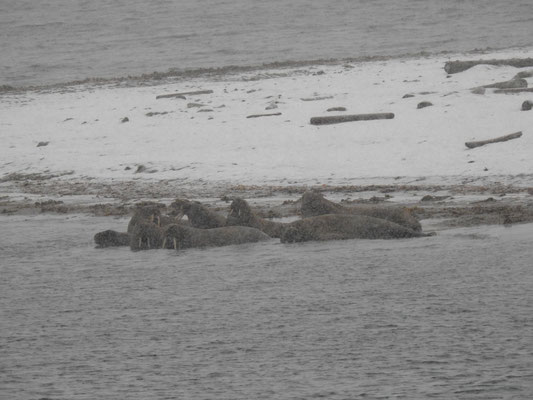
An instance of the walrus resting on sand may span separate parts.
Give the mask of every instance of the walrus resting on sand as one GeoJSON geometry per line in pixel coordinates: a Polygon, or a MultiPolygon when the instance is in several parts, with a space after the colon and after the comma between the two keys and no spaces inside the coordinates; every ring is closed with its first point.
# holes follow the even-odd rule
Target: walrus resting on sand
{"type": "Polygon", "coordinates": [[[106,231],[99,232],[94,235],[94,240],[98,248],[125,246],[129,245],[129,237],[128,233],[124,232],[119,232],[112,230],[104,230],[106,231]]]}
{"type": "Polygon", "coordinates": [[[244,199],[237,198],[230,204],[230,212],[227,218],[227,226],[246,226],[256,228],[264,232],[271,237],[276,238],[280,238],[287,224],[268,220],[260,217],[254,214],[249,205],[244,199]]]}
{"type": "Polygon", "coordinates": [[[353,206],[347,207],[343,205],[335,203],[324,198],[322,194],[312,191],[308,191],[303,194],[301,200],[301,214],[303,218],[327,214],[351,214],[364,215],[387,220],[420,232],[422,229],[419,222],[407,209],[399,207],[360,206],[353,206]]]}
{"type": "Polygon", "coordinates": [[[170,248],[179,249],[203,247],[217,247],[270,240],[269,236],[257,229],[243,226],[236,226],[205,229],[201,229],[175,224],[167,227],[164,231],[164,239],[162,245],[163,248],[170,248]]]}
{"type": "Polygon", "coordinates": [[[198,202],[192,202],[188,200],[178,199],[169,205],[173,210],[172,214],[176,215],[176,219],[179,220],[183,215],[187,215],[189,221],[192,227],[204,229],[215,228],[226,226],[226,218],[206,208],[205,206],[198,202]]]}
{"type": "Polygon", "coordinates": [[[281,237],[281,243],[288,243],[310,241],[342,240],[346,239],[387,239],[420,237],[431,236],[434,234],[425,234],[386,220],[362,215],[328,214],[295,221],[288,224],[281,237]]]}

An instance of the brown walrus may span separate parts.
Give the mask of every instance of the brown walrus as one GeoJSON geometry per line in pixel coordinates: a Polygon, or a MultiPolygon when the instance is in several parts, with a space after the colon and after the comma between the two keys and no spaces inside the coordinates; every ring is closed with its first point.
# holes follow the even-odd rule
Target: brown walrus
{"type": "Polygon", "coordinates": [[[420,232],[422,229],[419,222],[407,209],[399,207],[354,206],[348,207],[335,203],[324,198],[322,194],[314,191],[307,191],[302,195],[301,202],[301,214],[303,218],[327,214],[351,214],[364,215],[387,220],[420,232]]]}
{"type": "Polygon", "coordinates": [[[131,250],[144,250],[161,248],[164,241],[164,230],[155,223],[147,221],[148,222],[138,222],[133,228],[131,233],[129,233],[129,244],[131,250]]]}
{"type": "Polygon", "coordinates": [[[348,239],[383,239],[406,238],[430,236],[434,234],[425,234],[387,220],[363,215],[331,214],[311,217],[289,223],[281,236],[281,242],[286,243],[309,241],[341,240],[348,239]]]}
{"type": "Polygon", "coordinates": [[[240,226],[222,227],[218,228],[202,229],[184,226],[184,225],[175,224],[167,227],[164,231],[164,239],[161,247],[178,249],[205,247],[219,247],[223,246],[263,241],[271,239],[268,235],[255,228],[240,226]]]}
{"type": "Polygon", "coordinates": [[[206,229],[222,227],[226,225],[226,218],[210,210],[199,202],[180,199],[178,199],[169,205],[173,210],[172,212],[178,221],[183,215],[187,215],[189,221],[192,227],[206,229]]]}
{"type": "Polygon", "coordinates": [[[256,228],[274,238],[280,238],[287,224],[268,220],[255,215],[246,201],[240,198],[236,198],[230,205],[230,212],[227,218],[227,226],[246,226],[256,228]]]}
{"type": "Polygon", "coordinates": [[[94,235],[94,240],[98,248],[111,247],[125,246],[129,245],[129,237],[128,233],[124,232],[119,232],[112,230],[104,230],[106,231],[99,232],[94,235]]]}
{"type": "Polygon", "coordinates": [[[137,207],[134,214],[129,222],[127,230],[128,234],[132,233],[137,225],[145,223],[153,223],[159,226],[161,214],[160,210],[161,206],[154,204],[148,205],[142,205],[137,207]]]}

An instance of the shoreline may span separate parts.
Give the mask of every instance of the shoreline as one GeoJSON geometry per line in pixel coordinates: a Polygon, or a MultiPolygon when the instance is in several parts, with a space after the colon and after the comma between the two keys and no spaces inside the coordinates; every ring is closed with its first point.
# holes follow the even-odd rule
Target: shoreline
{"type": "Polygon", "coordinates": [[[155,202],[164,206],[163,211],[177,198],[185,198],[199,201],[214,211],[226,215],[232,200],[237,197],[246,199],[260,216],[277,220],[299,217],[299,199],[306,190],[320,191],[326,198],[345,205],[361,205],[385,207],[406,207],[428,228],[439,230],[462,227],[524,223],[533,223],[533,186],[529,187],[495,184],[486,186],[474,185],[427,185],[423,184],[399,185],[318,186],[296,185],[285,186],[233,185],[215,187],[211,186],[198,190],[185,190],[179,183],[166,181],[160,182],[126,182],[109,184],[98,182],[87,183],[55,181],[20,180],[1,183],[2,193],[0,197],[0,217],[17,215],[34,216],[42,214],[82,214],[101,217],[130,217],[136,204],[144,202],[155,202]]]}
{"type": "MultiPolygon", "coordinates": [[[[520,111],[521,102],[531,98],[530,93],[498,94],[497,89],[520,74],[522,85],[533,86],[533,68],[482,64],[449,76],[444,64],[465,54],[451,54],[303,66],[296,68],[254,69],[215,76],[195,77],[184,81],[160,82],[154,86],[117,87],[84,85],[71,89],[0,93],[0,160],[0,211],[6,216],[14,213],[65,212],[86,212],[96,215],[124,215],[135,202],[147,200],[169,202],[178,197],[199,200],[222,210],[225,198],[241,196],[266,212],[286,201],[294,201],[307,189],[317,189],[335,201],[367,201],[416,208],[422,217],[453,216],[452,208],[457,215],[476,215],[472,208],[491,198],[487,215],[476,222],[465,217],[461,223],[497,223],[497,215],[522,207],[516,222],[529,221],[533,189],[533,111],[520,111]],[[313,117],[332,116],[354,121],[344,116],[384,112],[391,119],[313,126],[313,117]],[[464,145],[472,141],[485,141],[520,130],[517,139],[472,149],[464,145]],[[437,201],[421,202],[423,196],[434,196],[437,201]]],[[[533,48],[476,53],[478,59],[533,57],[533,48]]],[[[287,207],[278,213],[282,218],[294,212],[287,207]]]]}
{"type": "Polygon", "coordinates": [[[444,50],[436,52],[423,51],[396,55],[368,55],[355,57],[311,59],[307,60],[283,60],[260,64],[240,65],[225,65],[216,67],[178,68],[170,68],[166,71],[157,71],[119,77],[110,77],[96,76],[64,82],[21,86],[12,86],[8,84],[0,85],[0,95],[21,94],[28,92],[56,92],[94,89],[101,87],[135,87],[156,86],[175,83],[193,79],[199,79],[222,80],[252,72],[286,71],[292,75],[297,74],[313,67],[340,66],[346,64],[354,64],[384,62],[398,60],[414,60],[428,58],[478,57],[480,59],[487,55],[494,54],[506,54],[510,52],[518,53],[530,51],[533,46],[527,45],[507,48],[493,48],[489,47],[464,51],[458,51],[444,50]]]}

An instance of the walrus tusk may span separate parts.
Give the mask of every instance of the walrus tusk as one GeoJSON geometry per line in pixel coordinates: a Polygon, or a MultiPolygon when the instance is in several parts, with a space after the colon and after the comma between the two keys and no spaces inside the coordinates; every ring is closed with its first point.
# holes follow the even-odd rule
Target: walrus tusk
{"type": "Polygon", "coordinates": [[[175,238],[173,238],[174,249],[177,250],[177,239],[175,238]]]}
{"type": "Polygon", "coordinates": [[[166,236],[163,241],[162,248],[163,250],[165,248],[167,240],[166,236]]]}

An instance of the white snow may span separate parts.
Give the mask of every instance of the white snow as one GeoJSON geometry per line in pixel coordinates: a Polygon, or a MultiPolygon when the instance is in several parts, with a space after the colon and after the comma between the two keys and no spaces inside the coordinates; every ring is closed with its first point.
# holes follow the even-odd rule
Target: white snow
{"type": "Polygon", "coordinates": [[[405,182],[423,178],[427,181],[462,182],[466,180],[505,180],[520,184],[533,185],[533,111],[520,111],[523,100],[533,100],[533,93],[506,95],[487,89],[484,95],[472,94],[470,88],[511,79],[521,70],[513,67],[481,65],[448,77],[443,68],[445,61],[459,59],[533,57],[533,48],[497,52],[481,55],[456,55],[351,64],[353,69],[342,65],[298,68],[287,75],[287,70],[253,72],[213,79],[199,79],[147,87],[90,87],[65,93],[40,91],[0,95],[0,179],[11,173],[55,172],[74,171],[60,179],[96,179],[100,180],[169,179],[239,184],[357,184],[363,182],[405,182]],[[394,119],[315,126],[310,124],[310,117],[318,116],[378,112],[394,112],[394,119]],[[489,139],[519,131],[523,132],[522,138],[469,150],[464,146],[466,141],[489,139]],[[206,89],[214,90],[213,94],[190,96],[185,99],[156,99],[156,95],[206,89]],[[281,111],[282,115],[247,119],[248,115],[281,111]],[[346,106],[347,112],[325,112],[329,107],[346,106]],[[417,103],[430,100],[434,106],[417,110],[417,103]],[[139,165],[145,165],[147,172],[135,173],[139,165]],[[200,103],[206,106],[188,108],[187,103],[200,103]],[[169,112],[163,115],[145,116],[149,112],[169,112]],[[330,97],[322,100],[301,101],[305,98],[330,97]],[[36,147],[40,141],[49,141],[48,146],[36,147]],[[265,111],[275,101],[278,108],[265,111]],[[401,98],[408,93],[415,94],[410,98],[401,98]],[[122,123],[122,117],[128,117],[130,122],[122,123]]]}

